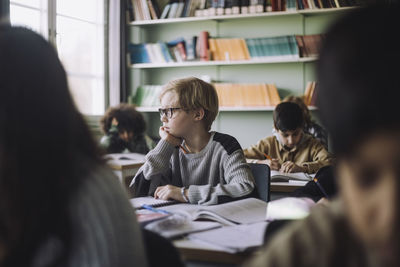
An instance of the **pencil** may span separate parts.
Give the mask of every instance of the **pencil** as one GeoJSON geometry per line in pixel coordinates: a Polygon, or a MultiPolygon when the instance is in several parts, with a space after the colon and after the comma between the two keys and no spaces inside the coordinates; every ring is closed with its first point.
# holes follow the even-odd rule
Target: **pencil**
{"type": "Polygon", "coordinates": [[[185,154],[189,153],[188,152],[182,145],[179,145],[179,146],[182,150],[184,153],[185,154]]]}
{"type": "Polygon", "coordinates": [[[266,159],[271,160],[273,159],[268,155],[265,153],[263,153],[266,158],[266,159]]]}
{"type": "Polygon", "coordinates": [[[320,190],[327,199],[329,199],[329,198],[326,192],[322,186],[319,182],[317,178],[315,178],[313,179],[316,184],[320,190]]]}
{"type": "Polygon", "coordinates": [[[160,209],[157,209],[149,205],[143,204],[145,205],[140,206],[144,209],[152,211],[158,213],[166,214],[170,214],[170,212],[160,209]]]}

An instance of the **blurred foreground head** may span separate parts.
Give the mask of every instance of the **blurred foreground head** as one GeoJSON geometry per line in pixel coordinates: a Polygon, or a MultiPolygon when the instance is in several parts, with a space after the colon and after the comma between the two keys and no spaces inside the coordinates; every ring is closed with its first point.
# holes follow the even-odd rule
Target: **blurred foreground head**
{"type": "Polygon", "coordinates": [[[400,10],[398,4],[378,5],[355,10],[346,15],[329,29],[321,52],[318,69],[319,91],[317,102],[322,120],[332,139],[333,150],[338,155],[338,164],[337,168],[342,194],[352,227],[365,244],[387,261],[387,266],[399,265],[399,221],[400,207],[399,203],[400,163],[400,137],[399,94],[400,90],[399,75],[400,50],[397,41],[398,25],[400,25],[400,10]]]}
{"type": "Polygon", "coordinates": [[[65,249],[60,254],[58,260],[65,258],[71,241],[68,205],[70,198],[90,170],[87,162],[100,162],[100,157],[97,153],[97,148],[81,115],[76,108],[68,89],[66,74],[54,48],[39,35],[27,29],[2,25],[0,29],[0,252],[0,266],[30,266],[33,257],[42,244],[51,236],[60,240],[65,249]]]}

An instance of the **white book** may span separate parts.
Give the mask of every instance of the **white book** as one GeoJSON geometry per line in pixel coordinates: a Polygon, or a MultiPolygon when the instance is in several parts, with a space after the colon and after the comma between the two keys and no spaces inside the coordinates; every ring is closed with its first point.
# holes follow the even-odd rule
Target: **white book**
{"type": "Polygon", "coordinates": [[[172,4],[167,4],[164,8],[164,9],[160,17],[160,19],[164,19],[168,17],[167,16],[169,12],[171,5],[172,4]]]}
{"type": "Polygon", "coordinates": [[[179,4],[178,2],[175,2],[171,4],[170,10],[168,14],[168,18],[175,18],[179,4]]]}
{"type": "Polygon", "coordinates": [[[182,13],[184,8],[185,3],[183,2],[179,2],[178,5],[177,10],[175,15],[175,19],[176,18],[182,17],[182,13]]]}
{"type": "Polygon", "coordinates": [[[316,204],[312,199],[308,198],[289,197],[285,197],[269,202],[266,213],[266,221],[289,219],[301,219],[307,216],[310,212],[312,207],[314,207],[316,204]]]}
{"type": "Polygon", "coordinates": [[[227,225],[246,224],[265,221],[267,203],[261,200],[253,198],[247,198],[245,199],[239,200],[217,205],[205,206],[189,204],[180,204],[163,207],[163,210],[173,213],[183,214],[191,220],[204,219],[212,220],[227,225]]]}
{"type": "Polygon", "coordinates": [[[278,171],[271,170],[271,182],[289,182],[289,180],[312,181],[311,180],[314,178],[315,174],[309,174],[301,172],[293,173],[285,173],[278,171]]]}

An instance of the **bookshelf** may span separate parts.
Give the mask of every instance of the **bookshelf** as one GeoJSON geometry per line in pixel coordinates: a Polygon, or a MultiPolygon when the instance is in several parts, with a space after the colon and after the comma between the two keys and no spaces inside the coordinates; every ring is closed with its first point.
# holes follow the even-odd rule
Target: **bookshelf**
{"type": "MultiPolygon", "coordinates": [[[[155,43],[159,41],[166,42],[181,37],[190,37],[198,34],[202,31],[208,31],[211,37],[228,38],[248,38],[269,37],[287,35],[303,35],[323,33],[330,22],[351,8],[331,8],[327,9],[272,12],[241,15],[229,15],[205,17],[194,17],[128,22],[128,42],[135,43],[155,43]]],[[[198,61],[159,63],[147,63],[131,64],[127,55],[127,95],[131,94],[140,85],[146,84],[155,85],[164,84],[173,79],[191,76],[201,77],[206,76],[210,77],[212,81],[228,83],[275,83],[281,98],[291,94],[300,95],[304,93],[307,82],[315,80],[315,67],[316,57],[311,57],[292,59],[273,59],[226,61],[198,61]]],[[[271,134],[273,122],[272,115],[273,107],[246,107],[234,108],[222,107],[212,129],[235,136],[244,148],[271,134]]],[[[157,135],[160,122],[157,108],[151,107],[138,107],[144,114],[148,124],[148,132],[152,135],[157,135]]],[[[314,115],[316,110],[313,106],[311,110],[314,115]]]]}

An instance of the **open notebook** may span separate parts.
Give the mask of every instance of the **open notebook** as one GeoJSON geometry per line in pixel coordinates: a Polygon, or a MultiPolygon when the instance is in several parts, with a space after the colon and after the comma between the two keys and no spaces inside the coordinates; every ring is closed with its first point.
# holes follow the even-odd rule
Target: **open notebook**
{"type": "Polygon", "coordinates": [[[149,196],[145,196],[147,197],[139,197],[130,199],[130,201],[132,205],[135,209],[141,209],[143,205],[147,205],[153,207],[153,208],[157,208],[169,205],[177,204],[181,202],[179,202],[174,200],[167,200],[157,199],[153,197],[149,196]]]}
{"type": "Polygon", "coordinates": [[[293,173],[285,173],[278,171],[271,170],[271,182],[288,182],[291,180],[303,181],[307,182],[312,180],[314,178],[315,174],[309,174],[301,172],[293,173]]]}
{"type": "Polygon", "coordinates": [[[239,200],[217,205],[205,206],[189,204],[182,204],[167,206],[163,207],[163,210],[173,213],[183,214],[192,220],[201,220],[203,219],[215,221],[225,225],[247,224],[256,222],[265,221],[267,203],[261,200],[253,198],[248,198],[239,200]]]}

